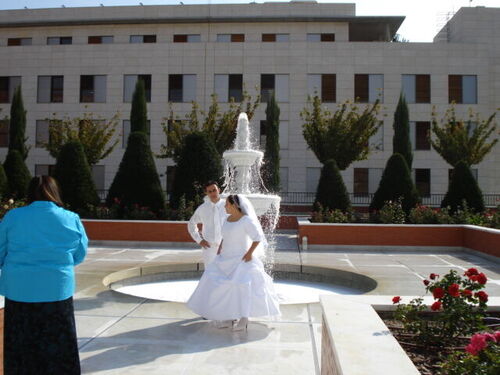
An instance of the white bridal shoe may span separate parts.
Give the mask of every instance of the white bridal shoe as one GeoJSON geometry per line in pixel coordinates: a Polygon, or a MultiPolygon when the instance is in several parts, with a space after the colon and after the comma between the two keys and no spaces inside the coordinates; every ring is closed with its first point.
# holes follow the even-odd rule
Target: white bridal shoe
{"type": "Polygon", "coordinates": [[[232,327],[233,321],[231,320],[223,320],[221,321],[216,321],[216,327],[220,329],[232,327]]]}
{"type": "Polygon", "coordinates": [[[244,317],[240,319],[237,324],[233,326],[232,331],[236,332],[241,331],[247,331],[248,327],[248,318],[244,317]]]}

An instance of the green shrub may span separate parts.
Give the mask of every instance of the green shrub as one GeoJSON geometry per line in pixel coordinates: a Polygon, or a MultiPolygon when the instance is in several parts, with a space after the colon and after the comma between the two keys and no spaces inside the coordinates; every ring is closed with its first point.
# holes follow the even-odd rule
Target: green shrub
{"type": "Polygon", "coordinates": [[[448,190],[441,204],[441,207],[448,207],[452,213],[454,213],[461,208],[463,209],[463,202],[465,201],[468,207],[477,212],[483,212],[485,208],[482,193],[475,179],[472,174],[470,169],[464,161],[460,161],[454,168],[448,190]]]}
{"type": "Polygon", "coordinates": [[[394,202],[390,201],[386,202],[382,209],[378,213],[378,219],[381,223],[386,224],[405,224],[405,213],[402,207],[402,201],[401,197],[394,202]]]}
{"type": "Polygon", "coordinates": [[[350,206],[351,206],[347,190],[344,183],[338,167],[336,161],[332,159],[326,161],[322,169],[320,178],[317,189],[315,203],[319,203],[325,210],[339,210],[344,212],[350,210],[350,206]]]}
{"type": "Polygon", "coordinates": [[[411,210],[408,216],[408,222],[414,224],[453,224],[453,219],[450,215],[447,209],[439,209],[441,208],[434,209],[427,206],[418,205],[411,210]]]}
{"type": "Polygon", "coordinates": [[[13,197],[17,199],[22,199],[26,197],[28,188],[31,178],[30,173],[19,150],[11,149],[8,153],[3,166],[7,177],[8,185],[8,190],[7,194],[9,197],[13,197]]]}

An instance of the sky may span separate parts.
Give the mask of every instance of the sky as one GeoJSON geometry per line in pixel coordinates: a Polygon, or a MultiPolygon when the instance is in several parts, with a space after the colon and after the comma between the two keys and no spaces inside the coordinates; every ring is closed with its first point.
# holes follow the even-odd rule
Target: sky
{"type": "MultiPolygon", "coordinates": [[[[327,1],[319,0],[319,2],[338,3],[356,3],[356,16],[389,16],[393,15],[406,17],[398,33],[411,42],[432,42],[433,38],[449,17],[461,7],[475,6],[500,7],[500,0],[389,0],[327,1]]],[[[129,5],[139,5],[140,1],[143,5],[168,5],[177,4],[181,1],[169,0],[0,0],[0,9],[17,9],[26,7],[31,8],[57,8],[63,5],[67,7],[98,6],[102,4],[106,6],[129,5]]],[[[243,1],[237,0],[182,0],[184,4],[231,3],[249,3],[250,0],[243,1]]],[[[263,0],[256,0],[260,4],[263,0]]]]}

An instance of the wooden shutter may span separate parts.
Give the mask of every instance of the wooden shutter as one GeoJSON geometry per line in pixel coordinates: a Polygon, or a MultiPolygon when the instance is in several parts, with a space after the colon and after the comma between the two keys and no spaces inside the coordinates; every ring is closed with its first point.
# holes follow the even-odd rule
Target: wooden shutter
{"type": "Polygon", "coordinates": [[[323,33],[325,34],[321,34],[321,42],[334,42],[335,40],[335,34],[331,33],[323,33]]]}
{"type": "Polygon", "coordinates": [[[418,121],[415,124],[416,133],[415,136],[416,142],[415,146],[416,150],[430,150],[430,122],[426,122],[418,121]]]}
{"type": "Polygon", "coordinates": [[[173,42],[176,43],[187,43],[188,39],[188,36],[185,34],[176,34],[175,36],[174,34],[173,42]]]}
{"type": "Polygon", "coordinates": [[[455,102],[457,103],[461,103],[462,101],[462,76],[460,75],[449,75],[449,103],[455,102]]]}
{"type": "Polygon", "coordinates": [[[355,80],[354,84],[355,88],[355,94],[354,92],[355,101],[360,102],[368,102],[369,98],[369,75],[367,74],[355,74],[355,80]]]}
{"type": "Polygon", "coordinates": [[[334,74],[323,74],[322,76],[321,83],[322,87],[321,89],[322,97],[322,101],[325,102],[335,102],[336,100],[336,75],[334,74]]]}
{"type": "Polygon", "coordinates": [[[262,34],[262,42],[276,42],[276,34],[262,34]]]}
{"type": "Polygon", "coordinates": [[[430,75],[416,75],[416,103],[430,103],[430,75]]]}
{"type": "Polygon", "coordinates": [[[231,34],[231,42],[244,42],[245,40],[245,34],[231,34]]]}

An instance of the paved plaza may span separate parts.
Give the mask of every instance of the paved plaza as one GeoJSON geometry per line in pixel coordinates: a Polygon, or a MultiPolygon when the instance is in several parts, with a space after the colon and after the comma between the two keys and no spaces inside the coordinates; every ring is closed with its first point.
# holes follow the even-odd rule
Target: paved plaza
{"type": "MultiPolygon", "coordinates": [[[[74,297],[82,370],[88,374],[235,374],[319,374],[321,343],[321,309],[319,303],[282,306],[282,316],[276,321],[252,319],[247,333],[216,328],[212,322],[204,320],[190,312],[184,304],[151,300],[126,295],[107,289],[101,281],[106,275],[123,269],[153,265],[200,262],[202,251],[190,248],[102,247],[92,246],[89,251],[86,261],[77,268],[77,292],[74,297]]],[[[376,295],[420,295],[423,291],[422,279],[431,272],[443,274],[452,268],[462,272],[469,267],[478,267],[490,278],[485,291],[494,296],[500,296],[500,265],[484,258],[468,253],[387,252],[383,251],[318,251],[300,252],[296,244],[294,231],[278,233],[277,262],[335,268],[364,274],[377,280],[377,287],[368,293],[376,295]]]]}

